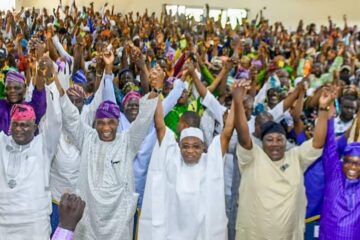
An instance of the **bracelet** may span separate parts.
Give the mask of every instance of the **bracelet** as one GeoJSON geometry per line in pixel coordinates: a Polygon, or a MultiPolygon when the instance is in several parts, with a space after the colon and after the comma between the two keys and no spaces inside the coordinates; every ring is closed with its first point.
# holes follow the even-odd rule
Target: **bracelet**
{"type": "Polygon", "coordinates": [[[328,112],[330,110],[330,106],[328,106],[324,108],[323,107],[319,107],[318,111],[319,110],[320,111],[324,111],[328,112]]]}
{"type": "Polygon", "coordinates": [[[96,74],[96,77],[102,77],[104,75],[100,74],[96,74]]]}

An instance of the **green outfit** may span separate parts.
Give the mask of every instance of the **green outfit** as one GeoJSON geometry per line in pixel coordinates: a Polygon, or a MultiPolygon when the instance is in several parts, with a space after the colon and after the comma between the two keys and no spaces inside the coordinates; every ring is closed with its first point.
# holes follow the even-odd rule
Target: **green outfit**
{"type": "MultiPolygon", "coordinates": [[[[328,72],[321,75],[320,78],[315,77],[314,73],[309,75],[310,81],[310,87],[313,88],[317,88],[323,85],[328,82],[331,82],[333,79],[333,74],[334,72],[339,70],[343,63],[343,57],[339,56],[337,56],[331,66],[328,72]]],[[[303,76],[303,70],[306,59],[301,59],[297,70],[297,76],[303,76]]]]}
{"type": "Polygon", "coordinates": [[[190,103],[191,104],[183,105],[176,105],[166,116],[164,120],[167,127],[171,129],[178,137],[179,133],[177,133],[176,129],[180,119],[180,118],[184,112],[191,111],[196,112],[200,115],[202,113],[203,109],[200,102],[200,98],[197,100],[195,100],[190,103]]]}

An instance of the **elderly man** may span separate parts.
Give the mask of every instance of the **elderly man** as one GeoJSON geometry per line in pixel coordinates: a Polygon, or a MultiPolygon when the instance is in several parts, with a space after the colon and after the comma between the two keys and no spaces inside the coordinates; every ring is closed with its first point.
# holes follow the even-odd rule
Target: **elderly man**
{"type": "Polygon", "coordinates": [[[117,135],[117,128],[119,124],[119,120],[120,110],[116,103],[109,101],[102,102],[96,112],[94,129],[83,123],[80,118],[78,109],[73,105],[64,91],[60,87],[61,99],[61,107],[63,114],[63,125],[66,131],[73,140],[75,144],[80,151],[80,156],[81,160],[79,177],[77,186],[80,196],[87,204],[84,215],[76,229],[75,234],[75,239],[109,239],[107,240],[119,239],[123,240],[132,239],[132,221],[136,206],[138,196],[134,190],[134,183],[132,167],[132,162],[136,155],[142,142],[144,139],[150,126],[156,106],[157,100],[157,94],[153,93],[144,97],[140,101],[140,109],[139,114],[128,130],[117,135]]]}
{"type": "Polygon", "coordinates": [[[56,88],[51,85],[48,87],[55,90],[46,91],[47,108],[45,116],[40,124],[40,134],[35,137],[35,131],[37,130],[35,110],[29,105],[25,104],[13,104],[10,115],[10,129],[11,137],[2,132],[0,134],[1,141],[0,150],[0,232],[1,239],[8,240],[17,239],[44,240],[49,239],[50,233],[50,225],[49,216],[51,212],[51,197],[49,187],[49,177],[51,161],[55,153],[57,144],[60,136],[61,113],[56,106],[59,98],[56,88]]]}
{"type": "Polygon", "coordinates": [[[360,143],[351,143],[346,146],[343,155],[343,161],[342,163],[335,143],[334,128],[334,121],[332,118],[329,124],[328,137],[328,141],[324,147],[323,162],[325,177],[325,190],[320,222],[320,240],[354,240],[359,238],[360,234],[360,143]]]}
{"type": "MultiPolygon", "coordinates": [[[[13,105],[14,104],[23,103],[25,96],[26,91],[25,76],[18,72],[14,71],[11,71],[7,73],[5,81],[5,91],[6,99],[0,100],[0,131],[2,131],[6,134],[9,134],[10,120],[10,111],[13,105]]],[[[42,117],[45,113],[46,107],[46,96],[44,88],[44,81],[36,81],[36,85],[34,91],[33,89],[32,98],[30,102],[25,104],[31,105],[34,110],[36,115],[36,124],[38,124],[42,117]]]]}
{"type": "Polygon", "coordinates": [[[227,150],[233,130],[233,113],[228,116],[225,128],[220,136],[215,137],[206,154],[203,153],[204,145],[204,137],[202,131],[198,128],[189,127],[182,130],[179,145],[177,142],[174,133],[165,126],[162,111],[158,111],[155,117],[155,124],[157,132],[158,143],[154,150],[150,163],[139,227],[139,239],[154,240],[176,239],[221,240],[227,239],[227,219],[225,210],[224,185],[224,156],[227,150]]]}
{"type": "Polygon", "coordinates": [[[248,128],[242,99],[244,98],[248,87],[244,86],[236,89],[233,94],[235,106],[239,111],[235,111],[235,125],[239,142],[237,150],[240,171],[242,175],[242,180],[240,184],[240,192],[239,207],[238,211],[236,239],[256,240],[261,239],[294,240],[304,239],[304,223],[306,203],[303,174],[307,167],[319,157],[320,157],[325,140],[327,128],[328,108],[331,103],[334,99],[333,95],[324,91],[319,101],[319,115],[317,124],[315,130],[315,135],[314,139],[304,143],[301,147],[296,147],[289,151],[285,152],[286,146],[286,142],[285,131],[281,125],[272,121],[265,123],[262,127],[261,135],[262,143],[262,148],[253,143],[248,128]]]}

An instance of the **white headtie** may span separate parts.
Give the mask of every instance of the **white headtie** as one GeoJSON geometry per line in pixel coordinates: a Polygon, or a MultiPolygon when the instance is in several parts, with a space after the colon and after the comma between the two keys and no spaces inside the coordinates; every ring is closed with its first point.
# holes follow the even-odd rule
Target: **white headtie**
{"type": "Polygon", "coordinates": [[[202,130],[201,130],[198,128],[188,127],[190,128],[185,128],[185,129],[181,131],[180,142],[185,138],[188,137],[194,137],[198,138],[203,142],[204,142],[204,138],[202,130]]]}

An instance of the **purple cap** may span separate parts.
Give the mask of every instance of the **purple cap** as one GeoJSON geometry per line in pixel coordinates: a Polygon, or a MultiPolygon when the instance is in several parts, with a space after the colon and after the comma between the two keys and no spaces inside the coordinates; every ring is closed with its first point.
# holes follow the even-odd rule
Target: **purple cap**
{"type": "Polygon", "coordinates": [[[96,119],[108,118],[112,118],[117,119],[120,117],[120,110],[117,104],[111,101],[108,100],[101,103],[96,112],[96,119]]]}

